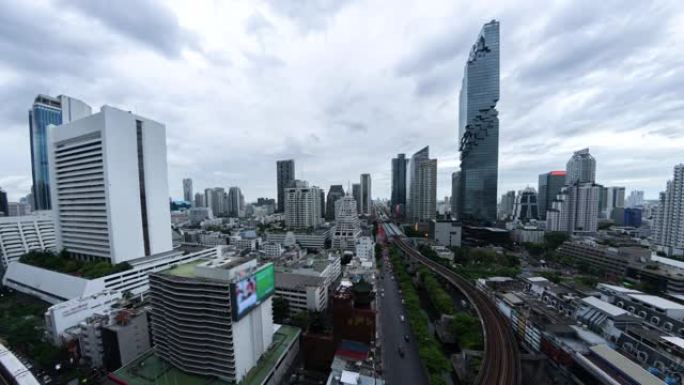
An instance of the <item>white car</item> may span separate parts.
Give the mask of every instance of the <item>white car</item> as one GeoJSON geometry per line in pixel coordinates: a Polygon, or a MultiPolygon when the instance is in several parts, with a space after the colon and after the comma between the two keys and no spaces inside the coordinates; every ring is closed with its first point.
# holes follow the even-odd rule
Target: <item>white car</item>
{"type": "Polygon", "coordinates": [[[404,315],[401,315],[400,318],[401,322],[404,322],[405,320],[405,319],[404,315]]]}

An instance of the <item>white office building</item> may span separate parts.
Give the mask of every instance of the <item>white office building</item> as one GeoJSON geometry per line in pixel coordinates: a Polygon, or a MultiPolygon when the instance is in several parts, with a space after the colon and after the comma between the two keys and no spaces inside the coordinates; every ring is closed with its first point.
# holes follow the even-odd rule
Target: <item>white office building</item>
{"type": "Polygon", "coordinates": [[[408,182],[407,184],[408,190],[407,213],[408,218],[415,221],[430,221],[436,217],[437,181],[437,159],[429,159],[429,147],[425,147],[413,155],[409,162],[408,182]]]}
{"type": "Polygon", "coordinates": [[[321,203],[320,199],[321,195],[319,187],[313,186],[309,187],[307,181],[295,180],[292,186],[285,189],[285,218],[286,226],[292,228],[307,228],[316,227],[322,222],[321,213],[321,203]]]}
{"type": "Polygon", "coordinates": [[[51,195],[52,205],[57,224],[57,247],[66,249],[74,255],[86,259],[101,259],[118,263],[171,250],[170,213],[168,205],[168,193],[165,125],[110,106],[103,106],[100,112],[60,126],[51,126],[49,130],[48,150],[50,159],[51,195]]]}
{"type": "Polygon", "coordinates": [[[374,261],[375,257],[375,244],[370,236],[362,236],[357,239],[355,252],[356,256],[363,261],[374,261]]]}
{"type": "Polygon", "coordinates": [[[674,167],[674,178],[667,182],[665,191],[660,194],[658,206],[655,213],[653,239],[656,246],[669,255],[684,255],[684,164],[680,164],[674,167]]]}
{"type": "Polygon", "coordinates": [[[347,195],[335,201],[335,225],[332,230],[332,248],[340,250],[354,251],[356,247],[356,242],[361,233],[359,220],[357,210],[357,203],[352,196],[347,195]]]}
{"type": "Polygon", "coordinates": [[[75,298],[91,296],[106,290],[116,290],[122,292],[129,292],[134,295],[145,295],[149,288],[148,277],[150,273],[166,269],[181,263],[189,262],[201,258],[215,258],[223,253],[223,247],[213,247],[185,254],[180,251],[173,251],[129,261],[132,267],[131,269],[97,278],[90,279],[46,269],[18,262],[10,263],[2,279],[3,285],[15,290],[38,298],[54,305],[75,298]]]}
{"type": "Polygon", "coordinates": [[[274,282],[273,266],[269,264],[258,266],[256,259],[247,261],[239,257],[191,262],[150,276],[151,329],[156,353],[166,361],[187,373],[215,376],[230,383],[240,383],[250,370],[256,365],[272,343],[274,331],[271,296],[274,282]]]}
{"type": "Polygon", "coordinates": [[[567,165],[566,176],[566,185],[561,189],[561,193],[552,201],[546,215],[546,231],[558,231],[579,234],[596,232],[598,227],[599,203],[602,186],[595,184],[595,175],[596,161],[589,153],[588,148],[574,153],[567,165]]]}
{"type": "Polygon", "coordinates": [[[121,291],[111,290],[106,290],[88,296],[75,298],[52,306],[46,311],[45,316],[46,331],[49,339],[54,345],[59,346],[64,344],[63,335],[66,330],[79,325],[83,321],[95,314],[108,314],[114,304],[118,303],[122,296],[121,291]]]}
{"type": "Polygon", "coordinates": [[[22,255],[31,251],[41,251],[46,250],[57,251],[56,242],[54,219],[51,211],[38,211],[29,216],[7,217],[0,217],[0,257],[4,268],[6,269],[10,263],[19,259],[22,255]]]}

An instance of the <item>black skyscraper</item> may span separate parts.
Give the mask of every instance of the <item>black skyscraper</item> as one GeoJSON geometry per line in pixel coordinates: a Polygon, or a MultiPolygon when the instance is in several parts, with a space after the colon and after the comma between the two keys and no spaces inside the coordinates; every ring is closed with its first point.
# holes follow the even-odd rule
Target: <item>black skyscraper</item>
{"type": "Polygon", "coordinates": [[[551,203],[560,192],[565,183],[566,177],[566,171],[552,171],[551,172],[539,175],[538,192],[538,200],[539,218],[545,221],[547,210],[551,208],[551,203]]]}
{"type": "Polygon", "coordinates": [[[335,202],[339,199],[343,198],[345,194],[344,190],[342,185],[331,185],[327,195],[326,204],[325,216],[326,220],[330,221],[335,220],[335,202]]]}
{"type": "Polygon", "coordinates": [[[396,215],[403,216],[405,215],[406,202],[407,196],[406,180],[407,176],[407,167],[408,161],[405,156],[405,154],[398,154],[397,157],[392,159],[392,169],[391,192],[391,212],[396,215]]]}
{"type": "Polygon", "coordinates": [[[8,201],[6,192],[1,189],[0,190],[0,216],[9,216],[8,207],[8,201]]]}
{"type": "Polygon", "coordinates": [[[277,212],[284,212],[285,196],[284,190],[294,181],[295,177],[295,165],[294,160],[282,160],[277,162],[277,212]]]}

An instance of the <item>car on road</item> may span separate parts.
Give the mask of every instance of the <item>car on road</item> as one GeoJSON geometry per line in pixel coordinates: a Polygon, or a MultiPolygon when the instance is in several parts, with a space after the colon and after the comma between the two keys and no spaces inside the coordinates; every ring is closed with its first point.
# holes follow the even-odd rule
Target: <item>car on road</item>
{"type": "Polygon", "coordinates": [[[409,341],[409,337],[407,333],[405,336],[404,334],[404,341],[408,343],[409,341]]]}
{"type": "Polygon", "coordinates": [[[405,320],[405,319],[404,315],[401,315],[400,318],[401,322],[404,322],[405,320]]]}
{"type": "Polygon", "coordinates": [[[404,357],[405,352],[404,351],[403,347],[401,346],[399,346],[398,349],[398,353],[400,357],[404,357]]]}

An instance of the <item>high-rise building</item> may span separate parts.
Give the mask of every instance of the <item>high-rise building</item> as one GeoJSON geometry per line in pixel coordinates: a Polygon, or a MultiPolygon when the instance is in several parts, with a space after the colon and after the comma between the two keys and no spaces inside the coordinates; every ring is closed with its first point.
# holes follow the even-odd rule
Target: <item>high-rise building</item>
{"type": "Polygon", "coordinates": [[[228,196],[226,193],[224,188],[218,187],[213,188],[209,188],[205,189],[205,206],[211,208],[212,212],[217,216],[223,216],[228,215],[228,196]]]}
{"type": "Polygon", "coordinates": [[[612,218],[612,211],[616,208],[624,208],[625,200],[625,187],[606,187],[602,190],[605,194],[605,205],[603,214],[605,218],[612,218]]]}
{"type": "Polygon", "coordinates": [[[285,189],[289,187],[294,182],[295,178],[295,165],[294,160],[290,159],[291,160],[283,160],[277,161],[277,211],[282,213],[285,209],[285,189]]]}
{"type": "Polygon", "coordinates": [[[192,203],[193,201],[193,186],[192,179],[190,178],[185,178],[182,180],[183,188],[183,196],[185,201],[188,202],[192,203]]]}
{"type": "Polygon", "coordinates": [[[326,207],[325,192],[323,189],[319,189],[320,195],[320,212],[321,218],[325,219],[326,217],[326,207]]]}
{"type": "Polygon", "coordinates": [[[573,233],[593,233],[597,231],[601,192],[603,187],[595,183],[596,161],[589,153],[589,149],[585,149],[575,152],[567,164],[566,177],[566,185],[551,203],[551,206],[547,209],[546,226],[547,231],[557,231],[573,233]]]}
{"type": "Polygon", "coordinates": [[[82,101],[63,95],[55,97],[44,95],[37,95],[29,112],[29,121],[33,185],[33,196],[35,201],[31,203],[34,210],[51,210],[50,171],[47,139],[48,138],[47,127],[51,125],[58,125],[65,124],[89,115],[92,113],[91,107],[82,101]]]}
{"type": "Polygon", "coordinates": [[[51,126],[48,132],[48,148],[53,209],[57,224],[57,241],[58,249],[64,248],[76,256],[87,258],[97,258],[117,263],[172,250],[169,213],[165,125],[111,106],[103,106],[100,112],[59,126],[51,126]]]}
{"type": "Polygon", "coordinates": [[[565,185],[566,173],[565,171],[553,171],[539,175],[538,190],[538,203],[539,219],[544,220],[546,219],[546,212],[552,202],[561,191],[562,187],[565,185]]]}
{"type": "Polygon", "coordinates": [[[235,187],[230,187],[229,192],[227,196],[227,202],[226,209],[228,216],[235,217],[244,217],[244,197],[242,193],[240,187],[235,187]]]}
{"type": "Polygon", "coordinates": [[[361,214],[366,215],[370,215],[372,210],[371,180],[370,174],[361,174],[360,180],[361,190],[361,214]]]}
{"type": "Polygon", "coordinates": [[[352,195],[357,204],[357,212],[360,213],[361,211],[361,185],[358,183],[354,183],[356,184],[352,184],[352,195]]]}
{"type": "Polygon", "coordinates": [[[669,255],[684,255],[684,164],[679,164],[674,167],[674,175],[673,179],[667,182],[665,191],[660,193],[659,202],[655,215],[653,231],[653,239],[656,246],[669,255]]]}
{"type": "Polygon", "coordinates": [[[194,207],[206,207],[205,200],[205,194],[199,193],[199,192],[194,195],[194,207]]]}
{"type": "Polygon", "coordinates": [[[321,223],[320,206],[320,189],[314,185],[310,187],[306,181],[296,180],[289,187],[285,189],[285,218],[286,226],[292,228],[315,228],[321,223]]]}
{"type": "Polygon", "coordinates": [[[461,170],[458,199],[459,219],[477,222],[494,222],[497,216],[497,195],[499,128],[498,112],[496,107],[499,97],[499,21],[492,20],[484,25],[473,46],[465,66],[459,101],[459,145],[461,165],[461,170]]]}
{"type": "Polygon", "coordinates": [[[408,188],[407,217],[416,221],[428,221],[436,217],[437,159],[429,159],[429,145],[412,155],[409,163],[408,178],[408,188]]]}
{"type": "Polygon", "coordinates": [[[1,187],[0,189],[0,216],[9,216],[8,201],[7,194],[1,187]]]}
{"type": "Polygon", "coordinates": [[[272,344],[274,329],[271,297],[275,289],[274,266],[269,264],[259,266],[255,259],[248,261],[238,257],[207,260],[202,259],[149,275],[150,282],[151,330],[156,353],[167,362],[187,373],[218,377],[229,383],[241,383],[245,376],[272,344]]]}
{"type": "Polygon", "coordinates": [[[355,201],[352,196],[347,195],[335,202],[335,225],[332,231],[332,247],[336,249],[352,251],[355,249],[356,241],[361,233],[358,215],[356,210],[357,206],[355,201]]]}
{"type": "Polygon", "coordinates": [[[397,155],[397,157],[392,159],[392,171],[390,208],[393,215],[401,216],[405,215],[407,195],[406,196],[407,188],[406,184],[407,172],[407,167],[408,161],[406,158],[405,154],[402,153],[397,155]]]}
{"type": "Polygon", "coordinates": [[[589,152],[589,148],[586,148],[575,152],[566,165],[566,185],[570,185],[578,183],[595,183],[596,167],[596,162],[589,152]]]}
{"type": "Polygon", "coordinates": [[[452,172],[451,179],[451,193],[452,193],[450,202],[451,206],[451,219],[458,219],[458,206],[459,198],[458,193],[459,195],[460,177],[460,171],[452,172]]]}
{"type": "Polygon", "coordinates": [[[516,194],[514,190],[510,190],[501,196],[501,200],[498,209],[498,218],[505,221],[513,217],[514,211],[515,206],[516,194]]]}
{"type": "Polygon", "coordinates": [[[533,187],[528,187],[518,193],[515,200],[514,210],[514,220],[525,223],[532,219],[538,219],[538,211],[537,194],[533,187]]]}
{"type": "Polygon", "coordinates": [[[628,208],[633,208],[641,206],[645,205],[644,204],[644,192],[640,190],[632,190],[625,203],[625,207],[628,208]]]}
{"type": "Polygon", "coordinates": [[[342,185],[331,185],[327,195],[325,216],[328,221],[331,221],[335,219],[335,202],[345,196],[345,193],[342,185]]]}

